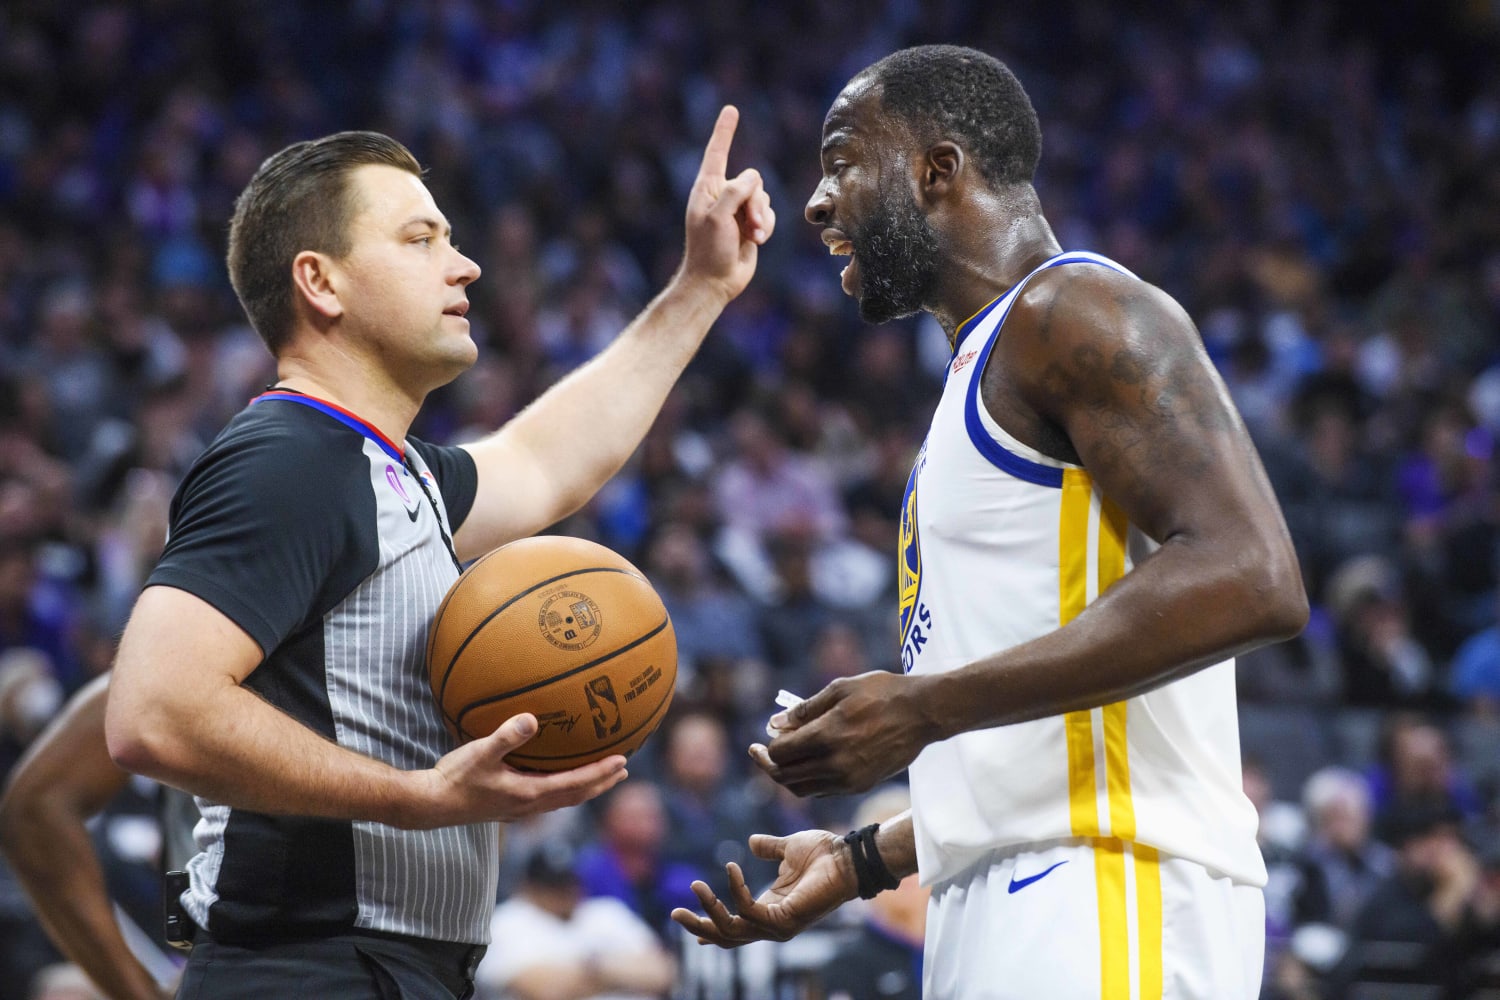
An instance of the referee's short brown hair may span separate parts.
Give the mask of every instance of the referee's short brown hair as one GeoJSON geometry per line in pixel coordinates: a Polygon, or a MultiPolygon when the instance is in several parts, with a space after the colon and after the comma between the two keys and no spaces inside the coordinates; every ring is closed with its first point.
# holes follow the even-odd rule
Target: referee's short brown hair
{"type": "Polygon", "coordinates": [[[349,228],[357,207],[347,178],[355,167],[366,165],[389,165],[421,177],[421,165],[404,145],[385,135],[367,131],[348,131],[290,145],[263,162],[237,200],[230,226],[227,262],[231,282],[249,320],[275,356],[290,337],[293,319],[292,263],[297,254],[309,250],[338,257],[350,251],[349,228]]]}

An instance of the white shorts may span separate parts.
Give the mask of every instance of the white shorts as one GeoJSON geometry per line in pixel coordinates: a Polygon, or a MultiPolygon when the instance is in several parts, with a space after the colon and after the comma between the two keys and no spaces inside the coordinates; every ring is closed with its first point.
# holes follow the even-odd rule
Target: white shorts
{"type": "Polygon", "coordinates": [[[1260,990],[1265,942],[1264,902],[1260,888],[1233,882],[1194,863],[1116,840],[1099,838],[1058,841],[999,852],[958,879],[935,886],[928,910],[924,964],[924,1000],[1256,1000],[1260,990]]]}

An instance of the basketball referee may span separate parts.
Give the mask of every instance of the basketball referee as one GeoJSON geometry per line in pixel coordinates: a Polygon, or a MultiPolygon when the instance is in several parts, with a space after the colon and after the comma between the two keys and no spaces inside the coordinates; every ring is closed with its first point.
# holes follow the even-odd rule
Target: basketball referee
{"type": "Polygon", "coordinates": [[[475,362],[466,291],[481,269],[458,250],[410,152],[386,135],[352,131],[290,146],[264,162],[236,202],[227,257],[231,281],[252,323],[277,359],[278,382],[234,418],[189,471],[171,505],[169,542],[136,605],[121,642],[105,716],[110,755],[118,765],[195,793],[202,815],[183,905],[197,929],[181,998],[465,998],[486,943],[498,875],[498,821],[583,802],[626,777],[621,756],[552,776],[517,772],[504,758],[537,731],[534,716],[516,715],[491,736],[453,748],[428,689],[423,659],[429,621],[465,560],[556,522],[584,504],[632,453],[711,324],[750,279],[775,218],[757,172],[724,176],[738,112],[722,110],[688,201],[684,261],[664,291],[599,356],[565,378],[493,435],[461,448],[437,446],[406,436],[424,398],[475,362]]]}

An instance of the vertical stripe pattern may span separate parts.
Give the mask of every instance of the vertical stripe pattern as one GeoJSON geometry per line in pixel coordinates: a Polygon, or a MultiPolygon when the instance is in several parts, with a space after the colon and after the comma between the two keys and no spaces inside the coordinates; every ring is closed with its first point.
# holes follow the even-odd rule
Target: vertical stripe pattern
{"type": "MultiPolygon", "coordinates": [[[[1064,469],[1061,500],[1059,565],[1060,599],[1059,619],[1062,626],[1070,623],[1087,604],[1087,537],[1092,486],[1089,475],[1082,469],[1064,469]]],[[[1064,718],[1068,752],[1070,822],[1074,836],[1098,836],[1100,832],[1092,716],[1088,711],[1066,713],[1064,718]]]]}
{"type": "MultiPolygon", "coordinates": [[[[384,460],[371,453],[377,496],[382,499],[379,568],[324,618],[327,693],[340,745],[403,770],[430,768],[450,743],[429,687],[425,663],[427,626],[458,573],[431,522],[414,534],[421,539],[413,544],[412,522],[384,484],[384,460]]],[[[485,942],[498,874],[498,825],[484,824],[428,830],[402,830],[373,822],[354,822],[353,827],[358,927],[448,941],[485,942]]]]}
{"type": "MultiPolygon", "coordinates": [[[[1160,860],[1153,849],[1134,844],[1136,821],[1130,779],[1127,701],[1092,710],[1067,713],[1064,718],[1068,761],[1069,813],[1072,835],[1093,839],[1100,939],[1101,1000],[1161,1000],[1162,989],[1160,860]]],[[[1066,468],[1063,475],[1059,520],[1059,625],[1073,621],[1085,606],[1124,575],[1128,522],[1122,510],[1098,491],[1085,469],[1066,468]]]]}

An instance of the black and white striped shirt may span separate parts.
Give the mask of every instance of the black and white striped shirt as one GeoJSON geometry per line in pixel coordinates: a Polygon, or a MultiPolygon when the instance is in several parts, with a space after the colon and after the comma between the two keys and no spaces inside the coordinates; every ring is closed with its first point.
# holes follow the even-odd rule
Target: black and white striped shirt
{"type": "MultiPolygon", "coordinates": [[[[169,541],[147,585],[167,585],[194,593],[240,625],[266,654],[244,684],[274,705],[341,746],[404,769],[428,768],[452,746],[429,689],[423,655],[431,618],[459,572],[447,541],[473,505],[478,475],[468,453],[409,439],[403,450],[354,414],[308,395],[272,390],[237,415],[191,468],[172,502],[169,541]]],[[[375,823],[261,814],[199,799],[202,818],[195,831],[199,852],[189,865],[191,887],[182,899],[190,916],[222,943],[244,943],[368,929],[461,943],[487,943],[498,870],[497,823],[410,832],[375,823]]]]}

